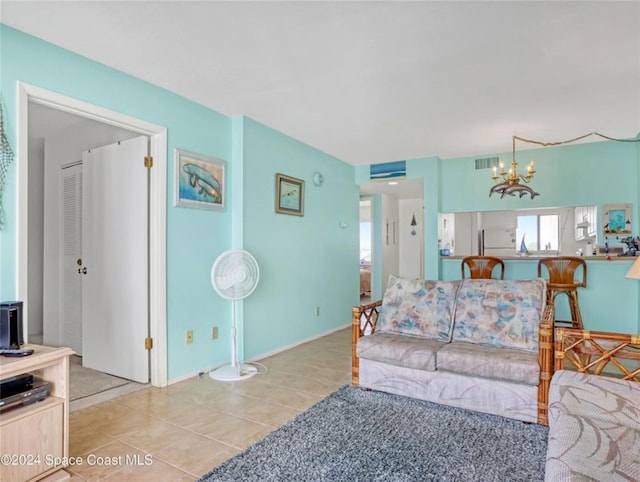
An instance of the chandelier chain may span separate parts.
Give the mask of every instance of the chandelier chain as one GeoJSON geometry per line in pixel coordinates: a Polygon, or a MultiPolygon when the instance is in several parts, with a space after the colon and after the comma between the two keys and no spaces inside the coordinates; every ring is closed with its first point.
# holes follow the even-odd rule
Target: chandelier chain
{"type": "Polygon", "coordinates": [[[544,142],[513,135],[512,138],[512,157],[511,166],[507,171],[503,163],[499,161],[500,172],[498,173],[498,166],[494,166],[492,179],[496,181],[502,177],[502,182],[497,183],[490,189],[489,196],[495,193],[500,195],[501,198],[507,195],[513,196],[517,194],[522,197],[528,193],[533,198],[539,194],[529,187],[521,184],[521,181],[527,184],[532,180],[536,172],[533,160],[528,164],[525,175],[517,171],[518,164],[516,158],[516,140],[528,143],[539,145],[544,147],[555,146],[572,143],[594,135],[611,141],[622,142],[640,142],[640,135],[633,139],[623,139],[611,137],[594,131],[568,140],[551,142],[544,142]]]}
{"type": "Polygon", "coordinates": [[[594,131],[577,137],[572,139],[562,141],[548,142],[539,141],[525,138],[518,136],[512,136],[516,139],[520,141],[538,145],[545,147],[562,145],[575,142],[594,135],[609,140],[619,142],[640,142],[640,138],[628,139],[615,138],[602,134],[598,132],[594,131]]]}

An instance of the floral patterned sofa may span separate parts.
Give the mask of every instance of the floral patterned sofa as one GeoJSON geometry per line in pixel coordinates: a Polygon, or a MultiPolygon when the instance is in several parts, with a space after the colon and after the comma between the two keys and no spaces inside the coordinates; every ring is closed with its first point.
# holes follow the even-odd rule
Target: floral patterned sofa
{"type": "Polygon", "coordinates": [[[455,281],[434,281],[412,280],[391,276],[383,300],[353,308],[352,376],[354,385],[508,417],[528,422],[547,423],[547,397],[553,366],[553,308],[545,307],[546,285],[544,279],[520,280],[470,279],[455,281]]]}
{"type": "Polygon", "coordinates": [[[549,402],[549,434],[545,478],[547,482],[596,480],[601,481],[640,481],[640,382],[640,335],[629,335],[560,328],[555,331],[555,371],[550,385],[549,402]]]}

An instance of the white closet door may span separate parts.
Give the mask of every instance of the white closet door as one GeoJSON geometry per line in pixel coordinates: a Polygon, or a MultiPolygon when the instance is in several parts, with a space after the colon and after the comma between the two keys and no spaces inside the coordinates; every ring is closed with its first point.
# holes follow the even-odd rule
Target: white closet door
{"type": "Polygon", "coordinates": [[[81,307],[82,285],[82,169],[81,162],[61,168],[61,174],[62,204],[60,212],[62,213],[60,235],[61,254],[60,258],[61,268],[59,272],[61,277],[60,302],[60,344],[72,348],[78,355],[82,355],[82,311],[81,307]]]}
{"type": "Polygon", "coordinates": [[[83,261],[87,271],[83,278],[83,315],[83,365],[87,367],[146,384],[149,379],[149,356],[144,344],[148,331],[148,174],[143,162],[148,150],[148,137],[140,137],[83,152],[83,261]]]}

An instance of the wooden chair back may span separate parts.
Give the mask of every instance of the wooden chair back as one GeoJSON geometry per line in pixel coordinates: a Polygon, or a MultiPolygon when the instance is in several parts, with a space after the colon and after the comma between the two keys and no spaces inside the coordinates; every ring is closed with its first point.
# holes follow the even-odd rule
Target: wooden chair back
{"type": "Polygon", "coordinates": [[[548,274],[547,287],[555,289],[575,289],[579,287],[586,287],[587,281],[587,265],[583,258],[578,257],[563,256],[559,257],[545,258],[539,260],[538,265],[538,277],[542,277],[542,266],[546,267],[548,274]],[[576,279],[576,272],[581,268],[582,274],[582,279],[576,279]]]}
{"type": "Polygon", "coordinates": [[[491,279],[495,267],[498,266],[499,270],[500,279],[504,280],[504,263],[502,259],[490,256],[468,256],[462,259],[461,265],[462,279],[465,279],[465,265],[468,269],[469,273],[469,278],[474,279],[491,279]]]}

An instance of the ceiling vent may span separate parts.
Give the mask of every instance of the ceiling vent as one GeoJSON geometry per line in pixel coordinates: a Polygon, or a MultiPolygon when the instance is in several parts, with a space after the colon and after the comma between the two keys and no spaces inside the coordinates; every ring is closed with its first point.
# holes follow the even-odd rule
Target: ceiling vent
{"type": "Polygon", "coordinates": [[[475,168],[476,170],[483,169],[488,169],[499,166],[499,158],[497,157],[489,157],[487,158],[475,159],[475,168]]]}

